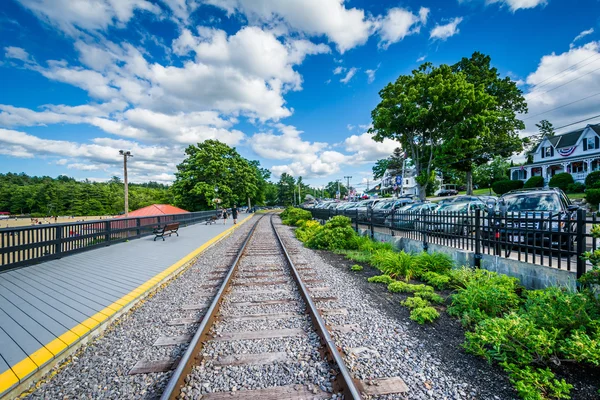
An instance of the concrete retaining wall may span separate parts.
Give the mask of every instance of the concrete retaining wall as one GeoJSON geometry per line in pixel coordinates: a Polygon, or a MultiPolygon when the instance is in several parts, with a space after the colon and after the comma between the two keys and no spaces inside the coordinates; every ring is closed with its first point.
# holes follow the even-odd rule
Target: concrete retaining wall
{"type": "MultiPolygon", "coordinates": [[[[529,289],[542,289],[551,286],[566,287],[572,290],[576,289],[576,273],[549,267],[537,265],[513,259],[490,255],[483,254],[480,265],[481,268],[517,278],[521,281],[522,285],[529,289]]],[[[472,252],[444,246],[428,243],[428,252],[439,252],[447,254],[455,260],[457,266],[468,266],[473,267],[475,264],[475,254],[472,252]]],[[[373,235],[376,241],[392,243],[397,250],[404,250],[405,252],[416,253],[423,251],[423,243],[413,239],[403,238],[377,232],[373,235]]],[[[371,231],[362,229],[358,233],[364,235],[369,235],[371,231]]]]}

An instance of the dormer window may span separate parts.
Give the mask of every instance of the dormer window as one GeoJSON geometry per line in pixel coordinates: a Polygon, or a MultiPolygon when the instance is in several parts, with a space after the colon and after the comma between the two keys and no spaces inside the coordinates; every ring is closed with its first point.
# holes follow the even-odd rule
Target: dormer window
{"type": "Polygon", "coordinates": [[[553,150],[552,146],[549,146],[544,148],[545,152],[545,157],[552,157],[553,155],[553,150]]]}
{"type": "Polygon", "coordinates": [[[584,151],[593,150],[599,149],[600,147],[599,139],[596,135],[592,137],[583,139],[583,143],[584,151]]]}

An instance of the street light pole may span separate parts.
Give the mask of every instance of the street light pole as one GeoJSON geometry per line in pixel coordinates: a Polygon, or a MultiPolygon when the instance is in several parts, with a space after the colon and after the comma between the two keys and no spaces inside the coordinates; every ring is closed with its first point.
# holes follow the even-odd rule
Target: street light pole
{"type": "Polygon", "coordinates": [[[133,157],[133,156],[130,151],[119,150],[119,154],[123,156],[124,162],[124,205],[125,217],[128,217],[129,206],[128,197],[128,185],[127,162],[127,158],[129,157],[133,157]]]}
{"type": "Polygon", "coordinates": [[[351,176],[344,176],[345,179],[347,179],[347,184],[348,196],[348,200],[350,200],[350,187],[349,180],[353,177],[351,176]]]}

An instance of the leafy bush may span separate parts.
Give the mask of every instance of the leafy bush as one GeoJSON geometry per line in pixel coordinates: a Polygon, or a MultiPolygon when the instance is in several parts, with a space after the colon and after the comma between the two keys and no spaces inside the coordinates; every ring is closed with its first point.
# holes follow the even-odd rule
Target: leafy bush
{"type": "Polygon", "coordinates": [[[589,189],[589,188],[585,190],[585,193],[586,201],[593,206],[596,207],[600,204],[600,189],[595,189],[597,188],[589,189]]]}
{"type": "Polygon", "coordinates": [[[515,190],[523,188],[523,182],[519,180],[503,180],[501,181],[497,181],[492,184],[492,190],[498,195],[502,195],[512,190],[515,190]]]}
{"type": "Polygon", "coordinates": [[[401,276],[406,276],[407,272],[410,269],[413,262],[413,257],[403,251],[397,252],[390,250],[381,249],[376,251],[371,255],[370,262],[372,265],[384,273],[394,278],[401,276]]]}
{"type": "Polygon", "coordinates": [[[352,248],[356,248],[360,251],[371,253],[380,250],[387,250],[392,251],[393,247],[390,243],[384,242],[377,242],[372,240],[367,236],[362,236],[356,235],[353,239],[352,248]]]}
{"type": "Polygon", "coordinates": [[[586,176],[585,183],[586,188],[595,189],[597,188],[600,189],[600,171],[593,171],[586,176]]]}
{"type": "Polygon", "coordinates": [[[327,249],[331,250],[338,249],[353,249],[353,244],[355,244],[355,238],[356,234],[351,226],[351,221],[348,217],[342,216],[335,216],[328,221],[323,227],[323,229],[319,230],[316,235],[309,239],[306,243],[308,247],[318,249],[327,249]]]}
{"type": "Polygon", "coordinates": [[[465,326],[471,326],[487,318],[500,317],[509,312],[519,307],[520,299],[516,292],[521,289],[517,279],[480,269],[476,270],[472,270],[471,275],[466,282],[466,287],[458,289],[457,293],[452,296],[452,303],[448,310],[449,314],[459,317],[465,326]]]}
{"type": "Polygon", "coordinates": [[[523,305],[523,311],[527,318],[539,327],[546,329],[555,329],[559,331],[563,337],[572,331],[583,326],[589,326],[595,318],[599,318],[598,303],[593,298],[582,293],[571,293],[559,288],[553,287],[542,290],[537,290],[527,291],[525,303],[523,305]]]}
{"type": "Polygon", "coordinates": [[[444,299],[439,295],[434,292],[428,291],[415,291],[414,296],[424,299],[436,304],[440,304],[444,303],[444,299]]]}
{"type": "Polygon", "coordinates": [[[451,279],[449,276],[436,273],[437,272],[427,272],[422,274],[421,278],[428,283],[434,287],[441,290],[447,288],[449,284],[451,279]]]}
{"type": "Polygon", "coordinates": [[[523,187],[526,188],[540,188],[544,186],[544,178],[541,176],[532,176],[524,183],[523,187]]]}
{"type": "Polygon", "coordinates": [[[283,223],[287,225],[293,225],[297,226],[303,221],[312,220],[312,214],[308,211],[298,208],[288,207],[285,211],[281,213],[280,217],[281,217],[283,223]]]}
{"type": "Polygon", "coordinates": [[[368,278],[368,282],[375,283],[383,283],[387,285],[388,285],[395,281],[388,275],[377,275],[379,276],[375,276],[368,278]]]}
{"type": "Polygon", "coordinates": [[[570,399],[569,393],[573,386],[565,382],[564,379],[557,380],[549,368],[535,368],[528,366],[518,366],[514,364],[505,363],[501,366],[509,373],[509,379],[521,397],[527,400],[564,399],[570,399]]]}
{"type": "Polygon", "coordinates": [[[394,281],[388,285],[388,291],[395,293],[401,292],[404,293],[427,292],[435,292],[431,286],[427,286],[422,284],[416,285],[400,281],[394,281]]]}
{"type": "Polygon", "coordinates": [[[574,331],[573,334],[560,343],[559,348],[560,353],[567,359],[571,359],[576,361],[590,364],[597,367],[600,366],[600,331],[597,327],[594,332],[586,333],[584,328],[574,331]]]}
{"type": "Polygon", "coordinates": [[[436,309],[430,306],[419,308],[413,309],[410,314],[410,319],[420,324],[423,324],[427,322],[432,322],[440,316],[440,315],[436,309]]]}
{"type": "Polygon", "coordinates": [[[469,352],[485,358],[489,361],[506,362],[514,363],[518,365],[528,365],[535,362],[540,363],[554,355],[554,350],[559,334],[557,330],[547,330],[535,326],[533,322],[515,313],[511,313],[503,318],[491,318],[483,320],[476,325],[474,331],[465,333],[466,340],[464,347],[469,352]]]}
{"type": "Polygon", "coordinates": [[[323,228],[319,222],[314,220],[308,220],[310,221],[305,221],[301,224],[299,228],[295,230],[295,234],[298,239],[303,242],[306,242],[315,236],[318,232],[322,230],[323,228]]]}
{"type": "Polygon", "coordinates": [[[410,297],[401,302],[402,305],[410,309],[421,308],[426,307],[430,305],[429,301],[426,300],[420,297],[410,297]]]}
{"type": "Polygon", "coordinates": [[[365,263],[370,262],[371,256],[371,254],[367,252],[352,250],[347,250],[342,252],[346,257],[347,258],[353,261],[358,262],[365,263]]]}
{"type": "Polygon", "coordinates": [[[360,265],[356,265],[356,264],[352,266],[351,265],[351,270],[354,271],[362,271],[363,269],[364,268],[360,265]]]}
{"type": "Polygon", "coordinates": [[[416,276],[421,276],[427,272],[434,272],[439,274],[443,274],[451,270],[454,265],[454,263],[451,257],[443,253],[431,253],[423,252],[413,257],[415,258],[411,266],[415,272],[416,276]]]}
{"type": "Polygon", "coordinates": [[[568,185],[567,188],[566,192],[569,193],[583,193],[585,190],[585,185],[579,182],[575,182],[573,183],[568,185]]]}
{"type": "Polygon", "coordinates": [[[565,173],[560,173],[555,175],[550,179],[549,183],[549,187],[557,187],[563,190],[564,191],[566,191],[569,185],[574,183],[574,179],[570,173],[563,172],[565,173]]]}

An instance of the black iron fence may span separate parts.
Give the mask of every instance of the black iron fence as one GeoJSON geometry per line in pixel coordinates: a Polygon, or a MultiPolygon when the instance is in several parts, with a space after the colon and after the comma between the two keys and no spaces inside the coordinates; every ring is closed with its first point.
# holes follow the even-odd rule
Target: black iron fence
{"type": "Polygon", "coordinates": [[[323,209],[307,209],[315,219],[325,221],[336,215],[344,215],[350,218],[355,229],[368,229],[372,237],[377,232],[421,241],[425,252],[431,243],[473,252],[477,267],[483,254],[494,255],[517,260],[576,272],[578,277],[585,273],[588,265],[580,256],[583,252],[596,250],[597,243],[590,233],[592,225],[598,223],[596,215],[586,216],[584,209],[569,213],[558,213],[554,212],[490,213],[476,207],[460,212],[445,212],[425,211],[415,212],[385,211],[369,209],[349,210],[323,209]]]}
{"type": "Polygon", "coordinates": [[[205,221],[215,216],[215,211],[202,211],[189,213],[147,217],[127,218],[114,218],[102,220],[45,225],[37,225],[28,227],[8,228],[0,229],[0,271],[32,264],[95,248],[133,239],[152,234],[154,229],[169,223],[178,222],[183,226],[189,225],[205,221]]]}

